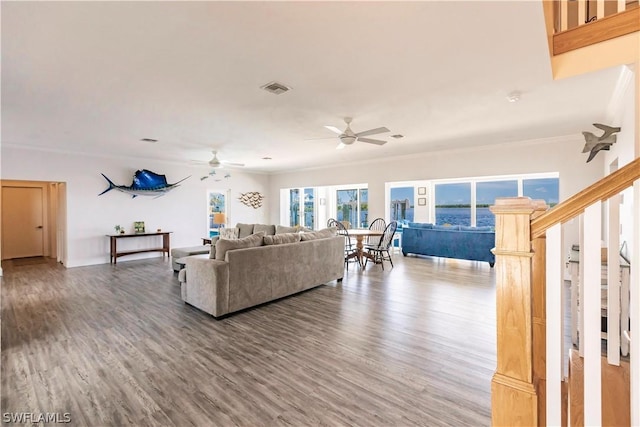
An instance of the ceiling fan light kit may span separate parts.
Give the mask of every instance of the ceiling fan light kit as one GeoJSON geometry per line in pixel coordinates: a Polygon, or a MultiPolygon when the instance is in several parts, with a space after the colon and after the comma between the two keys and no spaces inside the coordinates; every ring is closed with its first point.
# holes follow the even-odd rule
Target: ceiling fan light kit
{"type": "Polygon", "coordinates": [[[390,130],[385,127],[380,127],[356,133],[350,128],[350,124],[352,121],[352,117],[345,117],[344,120],[347,125],[346,129],[341,130],[333,126],[325,126],[326,129],[338,134],[340,142],[336,148],[337,149],[343,149],[345,146],[350,145],[357,141],[378,145],[384,145],[387,141],[368,138],[364,138],[364,136],[374,135],[387,132],[390,130]]]}

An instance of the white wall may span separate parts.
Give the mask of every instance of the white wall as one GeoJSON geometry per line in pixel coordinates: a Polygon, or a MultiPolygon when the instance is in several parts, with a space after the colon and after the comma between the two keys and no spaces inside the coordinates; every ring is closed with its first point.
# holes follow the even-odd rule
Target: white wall
{"type": "MultiPolygon", "coordinates": [[[[614,98],[614,104],[610,106],[609,122],[604,124],[621,127],[621,131],[617,134],[617,142],[610,147],[610,151],[601,151],[604,158],[603,174],[607,176],[610,172],[610,165],[617,160],[618,169],[631,162],[636,157],[635,146],[638,136],[636,132],[636,122],[637,118],[636,105],[635,75],[629,67],[621,75],[614,98]]],[[[627,242],[628,253],[630,257],[632,248],[631,244],[633,228],[633,192],[630,188],[623,192],[623,202],[620,208],[620,215],[621,227],[620,242],[627,242]]],[[[599,136],[599,131],[594,133],[599,136]]]]}
{"type": "MultiPolygon", "coordinates": [[[[156,161],[144,161],[125,158],[104,158],[21,149],[4,145],[1,150],[2,179],[67,182],[67,267],[105,263],[109,263],[109,242],[105,235],[114,233],[114,227],[117,223],[131,232],[134,221],[144,221],[147,231],[155,231],[158,227],[165,231],[172,231],[171,247],[195,246],[201,243],[200,238],[207,236],[207,189],[222,190],[231,189],[228,214],[228,224],[232,226],[237,222],[264,223],[268,221],[270,198],[266,198],[261,208],[255,209],[242,204],[237,200],[241,192],[256,191],[267,194],[269,177],[261,174],[252,174],[230,170],[231,178],[216,182],[211,178],[201,181],[200,177],[208,171],[204,168],[156,161]],[[178,187],[159,198],[141,196],[134,198],[126,194],[113,190],[103,195],[97,195],[109,186],[100,173],[104,173],[117,185],[130,185],[136,169],[147,169],[160,174],[165,174],[170,184],[187,176],[192,175],[178,187]]],[[[122,248],[158,246],[157,237],[148,237],[147,243],[141,239],[124,239],[122,248]]],[[[134,255],[120,258],[119,262],[148,257],[160,256],[160,252],[134,255]]]]}
{"type": "MultiPolygon", "coordinates": [[[[385,197],[385,182],[406,181],[532,173],[558,172],[560,181],[560,202],[603,177],[603,157],[599,156],[586,165],[586,155],[581,153],[585,142],[581,134],[536,141],[518,142],[474,149],[456,150],[419,154],[363,163],[271,175],[269,194],[274,198],[270,205],[270,217],[272,221],[279,219],[279,201],[274,199],[279,196],[279,189],[300,186],[327,186],[332,185],[367,182],[369,190],[369,217],[385,217],[386,208],[385,197]]],[[[577,242],[577,224],[567,224],[565,231],[566,245],[577,242]]]]}

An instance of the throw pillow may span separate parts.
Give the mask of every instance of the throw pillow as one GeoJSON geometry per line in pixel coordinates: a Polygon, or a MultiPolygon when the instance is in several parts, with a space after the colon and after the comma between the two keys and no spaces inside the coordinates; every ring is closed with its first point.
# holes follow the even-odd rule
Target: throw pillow
{"type": "Polygon", "coordinates": [[[300,227],[299,231],[304,232],[312,232],[315,230],[305,227],[300,227]]]}
{"type": "Polygon", "coordinates": [[[271,235],[264,236],[263,241],[265,245],[276,245],[290,243],[295,243],[301,240],[301,233],[282,233],[275,235],[271,236],[271,235]]]}
{"type": "Polygon", "coordinates": [[[220,234],[219,238],[222,239],[233,240],[238,239],[239,235],[239,233],[238,228],[224,228],[220,229],[220,234]]]}
{"type": "Polygon", "coordinates": [[[211,259],[215,259],[215,246],[216,242],[221,238],[218,236],[216,236],[211,238],[211,242],[209,258],[211,259]]]}
{"type": "Polygon", "coordinates": [[[299,227],[296,226],[292,227],[284,226],[280,225],[276,225],[276,230],[275,234],[291,233],[295,233],[299,231],[299,227]]]}
{"type": "Polygon", "coordinates": [[[216,260],[224,261],[227,252],[231,250],[248,248],[262,246],[263,242],[264,232],[260,232],[255,234],[252,234],[244,238],[235,239],[235,240],[220,239],[216,242],[215,255],[216,260]]]}
{"type": "Polygon", "coordinates": [[[314,240],[319,239],[332,237],[337,235],[337,227],[330,227],[318,231],[303,233],[300,235],[302,241],[314,240]]]}
{"type": "Polygon", "coordinates": [[[238,230],[239,230],[238,235],[239,238],[243,238],[248,236],[254,233],[254,224],[247,224],[239,223],[235,225],[238,230]]]}
{"type": "Polygon", "coordinates": [[[257,224],[255,224],[253,229],[253,233],[257,233],[261,231],[264,231],[267,236],[276,234],[276,229],[275,225],[257,224]]]}

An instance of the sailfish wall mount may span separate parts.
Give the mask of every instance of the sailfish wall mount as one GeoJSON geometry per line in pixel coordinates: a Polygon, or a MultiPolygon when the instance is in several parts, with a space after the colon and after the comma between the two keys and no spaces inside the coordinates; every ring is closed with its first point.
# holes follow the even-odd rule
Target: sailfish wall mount
{"type": "Polygon", "coordinates": [[[591,161],[601,150],[610,150],[610,147],[616,142],[617,136],[615,133],[620,132],[621,128],[619,127],[613,127],[598,123],[593,123],[593,126],[605,132],[599,137],[590,132],[584,131],[582,133],[585,139],[586,143],[583,149],[582,153],[590,152],[589,156],[587,160],[587,163],[591,161]]]}
{"type": "Polygon", "coordinates": [[[102,195],[111,190],[116,190],[127,194],[131,194],[133,198],[140,196],[150,196],[161,197],[178,186],[182,182],[190,177],[189,176],[173,184],[167,183],[166,175],[157,174],[149,170],[144,169],[136,171],[133,177],[132,184],[129,186],[115,184],[104,174],[101,175],[107,180],[109,187],[98,195],[102,195]]]}

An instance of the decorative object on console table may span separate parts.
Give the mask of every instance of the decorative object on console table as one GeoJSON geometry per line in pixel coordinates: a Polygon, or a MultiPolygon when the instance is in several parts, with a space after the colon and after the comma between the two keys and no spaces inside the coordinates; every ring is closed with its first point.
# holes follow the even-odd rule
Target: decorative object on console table
{"type": "Polygon", "coordinates": [[[137,234],[145,233],[145,226],[144,221],[137,221],[135,222],[134,223],[134,232],[137,234]]]}
{"type": "Polygon", "coordinates": [[[241,193],[239,198],[240,202],[255,209],[257,209],[262,206],[262,203],[265,197],[261,193],[257,192],[248,192],[246,193],[241,193]]]}

